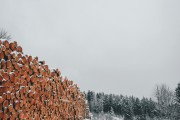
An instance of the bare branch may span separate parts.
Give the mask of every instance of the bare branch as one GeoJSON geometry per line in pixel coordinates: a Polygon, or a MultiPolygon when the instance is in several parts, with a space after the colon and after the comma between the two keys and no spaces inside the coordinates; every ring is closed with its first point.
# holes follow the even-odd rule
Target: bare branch
{"type": "Polygon", "coordinates": [[[8,32],[3,29],[1,29],[0,32],[0,39],[4,39],[9,40],[11,39],[11,36],[7,33],[8,32]]]}

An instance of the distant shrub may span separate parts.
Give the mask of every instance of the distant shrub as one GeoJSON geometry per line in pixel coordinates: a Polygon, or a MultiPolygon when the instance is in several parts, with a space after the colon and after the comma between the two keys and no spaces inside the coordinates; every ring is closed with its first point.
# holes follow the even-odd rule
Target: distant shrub
{"type": "Polygon", "coordinates": [[[8,32],[3,29],[1,29],[0,32],[0,39],[4,39],[9,40],[11,39],[11,37],[8,33],[8,32]]]}

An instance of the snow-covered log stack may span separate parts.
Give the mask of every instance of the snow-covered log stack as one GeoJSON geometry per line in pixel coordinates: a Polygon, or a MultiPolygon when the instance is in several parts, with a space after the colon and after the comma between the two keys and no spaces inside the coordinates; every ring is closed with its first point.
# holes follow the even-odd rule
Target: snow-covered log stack
{"type": "Polygon", "coordinates": [[[50,71],[50,70],[44,61],[38,61],[38,57],[33,58],[32,56],[26,55],[23,54],[22,46],[18,46],[17,42],[13,42],[9,43],[8,41],[0,41],[0,119],[6,120],[7,119],[13,120],[18,119],[26,119],[33,120],[31,119],[40,120],[42,119],[47,120],[80,120],[86,118],[86,109],[85,96],[74,83],[66,78],[62,78],[61,73],[58,69],[50,71]]]}

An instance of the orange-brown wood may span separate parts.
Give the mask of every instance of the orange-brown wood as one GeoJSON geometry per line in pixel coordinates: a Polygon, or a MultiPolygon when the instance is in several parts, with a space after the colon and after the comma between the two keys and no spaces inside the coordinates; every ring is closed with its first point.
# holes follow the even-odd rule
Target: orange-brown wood
{"type": "Polygon", "coordinates": [[[3,45],[7,48],[9,48],[9,43],[6,39],[3,43],[3,45]]]}
{"type": "Polygon", "coordinates": [[[14,51],[16,48],[15,43],[10,43],[9,45],[11,50],[14,51]]]}
{"type": "Polygon", "coordinates": [[[7,68],[8,68],[12,67],[12,64],[10,60],[8,60],[7,63],[7,68]]]}
{"type": "Polygon", "coordinates": [[[2,52],[0,52],[0,59],[3,59],[4,57],[4,53],[2,52]]]}
{"type": "Polygon", "coordinates": [[[2,46],[0,43],[0,61],[1,59],[0,68],[0,85],[1,83],[0,90],[0,119],[8,119],[12,120],[17,119],[31,119],[35,118],[37,120],[43,119],[48,120],[60,120],[75,119],[80,120],[85,118],[85,111],[86,103],[84,102],[85,98],[84,94],[80,92],[78,86],[73,84],[73,81],[71,81],[66,78],[62,78],[61,73],[58,69],[50,70],[48,66],[49,65],[45,65],[45,61],[38,61],[38,57],[32,58],[32,56],[26,55],[23,54],[22,47],[17,45],[17,42],[13,42],[9,43],[8,41],[4,41],[2,46]],[[5,110],[1,113],[1,112],[2,110],[5,110]]]}

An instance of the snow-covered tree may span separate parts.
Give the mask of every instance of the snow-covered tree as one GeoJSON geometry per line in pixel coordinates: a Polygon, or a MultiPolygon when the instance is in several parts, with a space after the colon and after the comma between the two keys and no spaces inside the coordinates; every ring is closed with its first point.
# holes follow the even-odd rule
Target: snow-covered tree
{"type": "Polygon", "coordinates": [[[178,85],[175,91],[176,99],[177,103],[180,104],[180,83],[178,83],[178,85]]]}
{"type": "Polygon", "coordinates": [[[90,112],[93,112],[93,109],[95,105],[95,93],[92,91],[88,91],[87,96],[87,98],[89,106],[90,112]]]}
{"type": "Polygon", "coordinates": [[[176,89],[175,88],[176,101],[176,109],[175,118],[178,120],[180,119],[180,83],[178,83],[178,85],[176,89]]]}
{"type": "Polygon", "coordinates": [[[109,99],[109,95],[105,94],[104,96],[103,105],[103,110],[105,113],[109,112],[111,108],[109,99]]]}
{"type": "Polygon", "coordinates": [[[168,119],[170,119],[172,115],[173,115],[175,111],[174,107],[175,101],[175,97],[174,93],[169,87],[164,84],[163,84],[159,86],[156,86],[155,95],[156,98],[158,103],[158,108],[161,112],[161,117],[168,119]]]}
{"type": "Polygon", "coordinates": [[[133,120],[133,112],[131,108],[130,104],[127,98],[126,98],[124,99],[123,100],[123,110],[124,120],[133,120]]]}
{"type": "Polygon", "coordinates": [[[112,107],[111,108],[110,112],[109,112],[111,116],[114,116],[114,111],[112,107]]]}
{"type": "Polygon", "coordinates": [[[142,109],[140,101],[137,97],[135,101],[133,104],[133,109],[134,115],[138,117],[142,115],[142,109]]]}
{"type": "Polygon", "coordinates": [[[103,112],[103,105],[104,93],[97,93],[96,96],[96,104],[98,107],[98,113],[103,112]]]}

